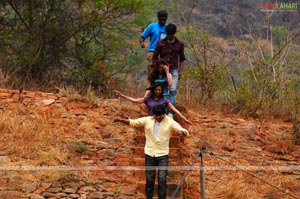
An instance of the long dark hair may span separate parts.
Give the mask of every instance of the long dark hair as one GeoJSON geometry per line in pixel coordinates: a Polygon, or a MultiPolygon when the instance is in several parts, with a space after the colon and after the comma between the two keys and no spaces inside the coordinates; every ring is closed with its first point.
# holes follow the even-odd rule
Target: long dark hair
{"type": "MultiPolygon", "coordinates": [[[[149,80],[149,81],[151,85],[152,86],[154,82],[154,81],[159,75],[159,73],[158,68],[161,64],[166,65],[166,62],[162,59],[161,59],[157,61],[155,65],[154,65],[148,80],[149,80]]],[[[164,70],[164,74],[166,75],[165,72],[164,70]]]]}
{"type": "Polygon", "coordinates": [[[153,100],[154,99],[155,93],[154,91],[156,87],[157,88],[159,85],[161,87],[162,91],[159,97],[159,99],[164,98],[163,93],[163,89],[164,91],[163,85],[159,83],[155,83],[157,84],[154,84],[150,87],[145,90],[150,90],[151,93],[150,96],[153,100]]]}

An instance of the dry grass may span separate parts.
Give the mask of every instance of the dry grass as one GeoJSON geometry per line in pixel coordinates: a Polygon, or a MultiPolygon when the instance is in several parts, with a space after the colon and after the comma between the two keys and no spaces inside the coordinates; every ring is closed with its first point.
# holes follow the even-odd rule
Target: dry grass
{"type": "Polygon", "coordinates": [[[1,146],[1,150],[12,154],[16,161],[23,160],[39,160],[38,164],[57,164],[61,162],[61,158],[65,156],[64,151],[60,150],[60,145],[64,138],[64,132],[62,128],[58,126],[54,125],[50,123],[44,118],[37,115],[32,115],[28,114],[22,115],[18,115],[13,112],[9,112],[5,113],[1,112],[0,115],[0,128],[2,136],[0,138],[1,146]]]}
{"type": "MultiPolygon", "coordinates": [[[[281,191],[257,179],[239,171],[235,172],[230,172],[231,175],[225,176],[218,181],[219,186],[215,187],[215,188],[208,196],[209,198],[228,199],[243,199],[248,198],[246,199],[270,198],[292,198],[281,191]]],[[[294,193],[299,185],[299,183],[294,177],[286,175],[280,175],[273,173],[265,174],[261,175],[255,174],[257,176],[271,184],[281,189],[290,194],[295,195],[294,193]]]]}
{"type": "MultiPolygon", "coordinates": [[[[5,111],[0,109],[0,129],[1,133],[0,140],[1,144],[0,151],[7,151],[11,160],[10,165],[58,166],[63,165],[80,165],[83,158],[92,158],[85,154],[80,154],[75,152],[76,143],[80,141],[90,141],[99,140],[99,129],[90,130],[88,120],[95,122],[102,120],[99,124],[105,124],[108,129],[116,129],[109,124],[111,117],[138,117],[141,112],[137,104],[114,100],[102,100],[101,110],[99,115],[94,115],[89,113],[78,116],[69,113],[75,109],[86,110],[85,105],[88,103],[85,98],[79,98],[67,96],[62,106],[65,110],[64,117],[60,117],[56,111],[64,111],[64,109],[60,110],[49,109],[43,114],[44,107],[24,107],[24,109],[15,107],[13,111],[5,111]]],[[[208,199],[232,199],[287,198],[291,198],[261,181],[238,170],[226,170],[222,171],[208,170],[204,174],[210,179],[206,181],[206,195],[208,199]]],[[[227,152],[222,149],[222,142],[226,147],[233,139],[239,138],[240,133],[231,127],[232,123],[222,123],[226,120],[217,117],[217,113],[209,114],[209,116],[196,108],[187,108],[189,105],[184,104],[187,109],[186,114],[194,120],[195,124],[191,130],[193,140],[187,143],[187,147],[189,150],[190,158],[186,157],[186,166],[193,160],[195,153],[192,153],[197,147],[201,143],[207,140],[213,146],[221,150],[215,153],[220,154],[227,152]],[[205,119],[209,119],[206,123],[218,130],[222,130],[219,134],[206,133],[205,119]]],[[[299,180],[293,175],[280,173],[280,171],[265,171],[259,172],[251,171],[252,173],[274,185],[281,188],[294,195],[293,193],[299,193],[299,180]]],[[[268,138],[268,142],[264,141],[262,136],[261,143],[271,144],[282,150],[286,155],[295,149],[290,144],[291,137],[284,135],[276,128],[268,125],[266,129],[262,128],[260,129],[268,138]],[[269,131],[273,133],[267,133],[269,131]]],[[[38,182],[42,179],[58,179],[62,176],[66,176],[75,171],[52,171],[16,171],[16,176],[22,176],[23,181],[38,182]]],[[[189,176],[186,190],[190,196],[194,196],[193,193],[199,193],[199,171],[195,171],[189,176]]],[[[242,157],[262,160],[268,157],[273,157],[266,150],[262,151],[260,155],[254,158],[250,154],[240,153],[237,149],[229,153],[233,156],[242,157]]],[[[205,166],[213,166],[220,167],[229,165],[212,156],[205,154],[205,166]]],[[[80,175],[87,179],[95,179],[107,175],[100,172],[82,171],[78,171],[80,175]]],[[[243,160],[228,159],[232,163],[236,165],[249,166],[254,165],[259,163],[250,163],[243,160]]],[[[256,140],[245,139],[255,146],[256,140]]],[[[84,145],[82,149],[82,151],[86,150],[84,145]]],[[[95,112],[101,109],[93,109],[95,112]]],[[[287,134],[289,128],[287,128],[285,134],[287,134]]],[[[118,138],[116,132],[114,138],[118,138]]],[[[238,141],[236,148],[239,149],[238,141]]]]}
{"type": "Polygon", "coordinates": [[[253,195],[253,192],[250,188],[249,190],[249,185],[243,178],[242,180],[240,175],[238,178],[233,178],[224,182],[220,182],[220,186],[215,190],[216,192],[216,198],[229,199],[245,199],[245,198],[249,199],[260,198],[258,197],[253,195]]]}

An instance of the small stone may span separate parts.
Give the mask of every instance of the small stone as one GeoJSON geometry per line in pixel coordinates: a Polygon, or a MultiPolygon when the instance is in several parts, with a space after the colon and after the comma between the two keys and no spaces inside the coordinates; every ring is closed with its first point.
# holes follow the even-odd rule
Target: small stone
{"type": "Polygon", "coordinates": [[[70,194],[69,197],[72,198],[80,198],[80,195],[78,194],[70,194]]]}
{"type": "Polygon", "coordinates": [[[10,163],[8,162],[10,162],[10,158],[7,156],[0,156],[0,164],[10,163]]]}
{"type": "Polygon", "coordinates": [[[90,199],[99,199],[104,197],[102,192],[93,192],[89,194],[88,197],[90,199]]]}
{"type": "Polygon", "coordinates": [[[4,151],[0,151],[0,156],[6,156],[12,154],[10,152],[4,151]]]}
{"type": "Polygon", "coordinates": [[[37,185],[34,183],[23,183],[22,188],[23,191],[26,192],[33,192],[37,189],[37,185]]]}
{"type": "Polygon", "coordinates": [[[95,186],[96,190],[101,192],[106,189],[105,188],[104,186],[100,184],[96,184],[95,186]]]}
{"type": "Polygon", "coordinates": [[[95,190],[96,189],[91,186],[83,186],[83,188],[82,186],[78,192],[81,193],[86,193],[90,192],[95,191],[95,190]]]}
{"type": "Polygon", "coordinates": [[[43,182],[42,184],[41,182],[41,187],[42,187],[46,189],[50,188],[52,184],[50,183],[43,182]]]}
{"type": "Polygon", "coordinates": [[[65,193],[56,193],[55,196],[59,198],[69,196],[65,193]]]}
{"type": "Polygon", "coordinates": [[[114,192],[102,192],[104,196],[113,196],[114,194],[114,192]]]}
{"type": "Polygon", "coordinates": [[[55,99],[45,99],[42,101],[44,105],[49,105],[55,102],[55,99]]]}
{"type": "Polygon", "coordinates": [[[55,194],[53,193],[48,192],[44,192],[43,191],[42,196],[47,198],[51,197],[55,197],[55,194]]]}
{"type": "Polygon", "coordinates": [[[67,188],[62,191],[65,193],[71,194],[76,193],[76,190],[72,188],[67,188]]]}
{"type": "Polygon", "coordinates": [[[47,192],[54,193],[56,193],[62,191],[62,188],[58,187],[56,188],[51,188],[47,189],[47,192]]]}
{"type": "Polygon", "coordinates": [[[111,137],[111,133],[106,131],[103,131],[102,130],[101,135],[103,139],[110,138],[111,137]]]}
{"type": "Polygon", "coordinates": [[[29,198],[32,199],[46,199],[44,197],[39,195],[34,194],[29,198]]]}

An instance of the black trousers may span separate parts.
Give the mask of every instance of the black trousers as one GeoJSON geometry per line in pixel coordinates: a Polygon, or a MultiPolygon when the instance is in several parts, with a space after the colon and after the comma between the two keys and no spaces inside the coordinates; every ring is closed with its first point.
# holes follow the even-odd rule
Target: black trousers
{"type": "Polygon", "coordinates": [[[146,174],[146,185],[145,190],[147,199],[153,199],[155,181],[156,173],[156,168],[158,168],[158,198],[160,199],[164,199],[166,198],[167,186],[166,178],[168,173],[168,163],[169,159],[168,155],[163,156],[159,157],[152,157],[147,155],[145,156],[146,174]]]}

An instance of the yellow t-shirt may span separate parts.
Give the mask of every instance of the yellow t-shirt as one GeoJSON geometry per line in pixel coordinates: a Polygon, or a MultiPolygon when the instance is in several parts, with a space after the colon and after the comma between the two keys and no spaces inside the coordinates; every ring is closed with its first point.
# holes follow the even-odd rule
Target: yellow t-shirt
{"type": "Polygon", "coordinates": [[[144,117],[136,119],[130,119],[130,124],[128,125],[135,127],[144,127],[145,132],[146,142],[144,149],[145,154],[146,154],[153,157],[158,157],[166,155],[170,154],[169,153],[169,141],[171,136],[174,131],[182,131],[186,133],[187,135],[189,134],[187,130],[182,127],[175,121],[171,118],[167,116],[165,116],[163,120],[160,123],[158,130],[158,135],[156,139],[155,140],[153,129],[154,131],[154,126],[155,120],[154,116],[147,116],[149,117],[144,117]]]}

